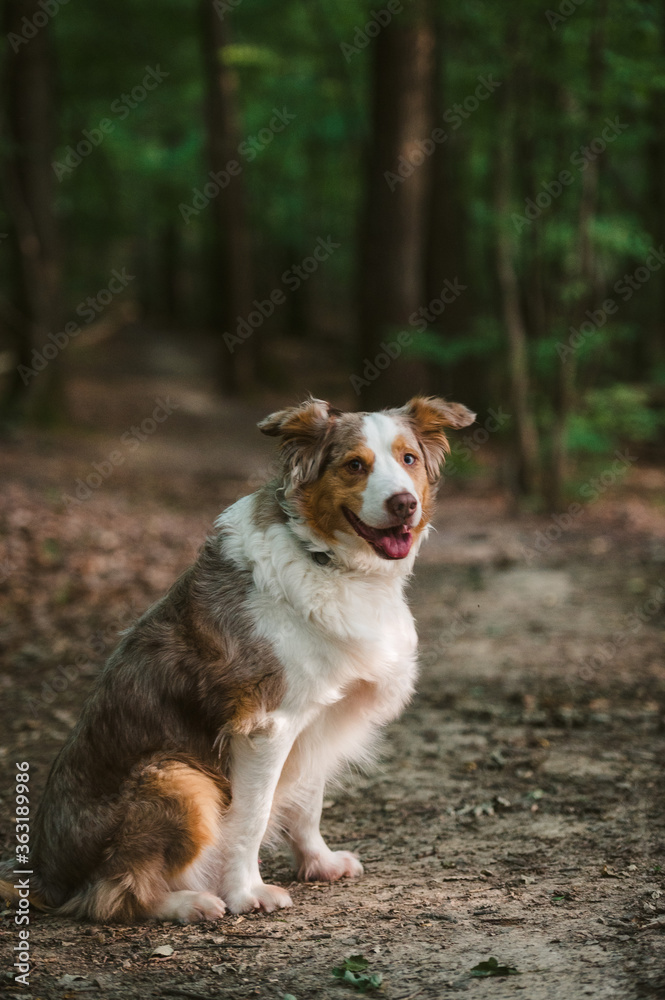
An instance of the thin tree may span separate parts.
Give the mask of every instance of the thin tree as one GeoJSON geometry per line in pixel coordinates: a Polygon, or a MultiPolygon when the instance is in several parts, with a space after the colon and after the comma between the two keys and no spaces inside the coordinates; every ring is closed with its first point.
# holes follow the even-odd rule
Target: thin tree
{"type": "Polygon", "coordinates": [[[519,492],[528,494],[536,491],[539,486],[539,440],[534,414],[528,356],[528,336],[521,301],[519,283],[515,263],[514,228],[510,218],[514,168],[514,127],[516,112],[515,98],[512,80],[507,80],[497,96],[500,116],[495,164],[494,204],[496,217],[496,255],[502,314],[507,337],[509,381],[517,436],[517,466],[516,485],[519,492]]]}
{"type": "MultiPolygon", "coordinates": [[[[201,41],[204,63],[206,93],[205,114],[209,162],[213,174],[224,175],[232,161],[238,162],[238,147],[241,141],[236,75],[225,59],[225,51],[230,44],[230,31],[227,18],[218,13],[213,0],[200,0],[201,41]]],[[[247,198],[243,174],[231,175],[229,181],[212,203],[212,210],[215,214],[220,263],[219,274],[220,314],[223,331],[231,335],[232,342],[240,319],[246,320],[252,310],[253,274],[251,235],[247,212],[247,198]]],[[[260,347],[260,334],[255,333],[246,343],[220,344],[219,381],[223,391],[231,394],[246,391],[255,382],[256,362],[260,347]]]]}
{"type": "MultiPolygon", "coordinates": [[[[431,116],[434,126],[446,130],[446,141],[438,144],[431,158],[431,171],[426,218],[425,301],[427,305],[440,299],[446,282],[457,280],[468,289],[468,211],[464,201],[462,182],[465,159],[468,154],[462,136],[445,125],[444,112],[453,102],[449,70],[453,55],[464,42],[462,29],[446,17],[443,8],[434,6],[433,24],[436,35],[434,78],[431,90],[432,107],[431,116]]],[[[441,368],[432,373],[434,391],[453,392],[470,406],[480,406],[477,361],[467,356],[448,366],[444,372],[441,368]]],[[[470,296],[464,293],[445,312],[435,316],[435,309],[427,314],[435,317],[428,329],[440,335],[442,344],[452,335],[456,338],[469,336],[471,305],[470,296]]]]}
{"type": "Polygon", "coordinates": [[[435,33],[424,2],[392,19],[373,41],[372,122],[367,162],[364,217],[360,241],[359,368],[364,375],[361,396],[362,404],[369,408],[399,402],[408,392],[428,390],[427,370],[422,362],[404,360],[402,353],[374,377],[375,360],[386,354],[384,344],[395,344],[398,331],[412,331],[408,319],[425,301],[424,264],[427,228],[426,220],[430,165],[421,145],[432,130],[431,118],[435,33]]]}
{"type": "Polygon", "coordinates": [[[35,14],[44,12],[37,0],[7,0],[4,12],[4,26],[7,37],[15,39],[5,53],[3,104],[0,114],[5,149],[1,167],[3,199],[10,224],[9,241],[11,250],[13,277],[13,298],[0,305],[0,312],[13,337],[18,363],[11,376],[2,405],[3,416],[10,421],[25,416],[49,423],[61,417],[65,406],[60,356],[47,358],[47,364],[36,367],[33,351],[48,345],[52,353],[56,346],[48,338],[49,333],[58,334],[62,320],[61,287],[61,244],[54,204],[55,176],[52,167],[57,116],[54,102],[55,72],[49,25],[39,27],[28,41],[20,34],[26,19],[32,24],[35,14]]]}
{"type": "MultiPolygon", "coordinates": [[[[567,277],[571,286],[580,290],[572,300],[566,327],[577,326],[583,321],[585,309],[590,309],[600,289],[596,268],[592,238],[592,228],[597,209],[600,160],[596,157],[589,161],[583,174],[577,226],[577,244],[572,271],[567,277]]],[[[550,510],[557,510],[561,507],[568,468],[568,448],[567,443],[569,419],[574,406],[577,368],[576,352],[570,351],[561,361],[555,381],[554,416],[551,438],[550,462],[545,485],[545,499],[550,510]]],[[[588,64],[589,92],[587,119],[591,127],[599,120],[604,66],[604,53],[607,0],[601,0],[597,17],[592,23],[589,42],[589,60],[588,64]]]]}

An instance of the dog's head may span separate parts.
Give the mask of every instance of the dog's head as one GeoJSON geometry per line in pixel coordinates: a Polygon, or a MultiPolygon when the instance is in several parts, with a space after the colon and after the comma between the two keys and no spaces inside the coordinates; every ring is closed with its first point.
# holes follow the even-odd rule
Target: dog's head
{"type": "Polygon", "coordinates": [[[462,405],[437,398],[416,397],[401,408],[372,413],[343,413],[321,400],[310,399],[299,406],[274,413],[259,423],[259,428],[268,435],[280,437],[285,476],[284,490],[287,503],[315,535],[333,549],[338,546],[390,560],[405,559],[429,522],[434,491],[449,446],[445,428],[462,428],[472,423],[476,416],[462,405]]]}

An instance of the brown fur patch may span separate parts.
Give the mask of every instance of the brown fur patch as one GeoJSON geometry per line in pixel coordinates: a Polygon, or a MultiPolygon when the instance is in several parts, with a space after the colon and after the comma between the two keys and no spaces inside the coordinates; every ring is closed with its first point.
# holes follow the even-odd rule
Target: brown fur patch
{"type": "Polygon", "coordinates": [[[372,470],[374,462],[374,453],[364,442],[361,432],[361,415],[343,415],[347,418],[356,416],[360,419],[341,421],[334,438],[328,463],[322,474],[314,483],[303,486],[298,497],[299,511],[313,530],[332,545],[338,532],[353,534],[353,530],[342,511],[342,507],[346,507],[356,513],[360,511],[367,479],[372,470]],[[352,471],[347,465],[355,457],[363,463],[363,471],[352,471]]]}
{"type": "Polygon", "coordinates": [[[219,821],[221,813],[222,799],[218,785],[202,772],[187,766],[181,762],[176,762],[154,770],[155,790],[160,797],[179,799],[187,815],[188,838],[193,846],[193,852],[190,858],[168,869],[167,874],[173,875],[192,862],[204,847],[211,845],[216,841],[219,821]]]}
{"type": "Polygon", "coordinates": [[[394,413],[406,417],[417,437],[421,447],[427,471],[429,481],[432,485],[439,479],[442,466],[446,456],[450,451],[450,446],[443,427],[452,427],[457,429],[470,425],[475,419],[475,415],[460,403],[450,403],[438,397],[415,397],[394,413]]]}
{"type": "Polygon", "coordinates": [[[205,848],[215,843],[218,821],[230,795],[221,791],[219,779],[181,761],[156,761],[143,768],[124,798],[122,819],[105,849],[94,880],[58,909],[59,913],[101,921],[132,921],[150,916],[171,887],[171,882],[194,862],[205,848]]]}
{"type": "Polygon", "coordinates": [[[341,413],[324,401],[311,398],[298,406],[273,413],[258,424],[259,429],[266,435],[281,437],[280,451],[291,480],[291,486],[312,481],[317,477],[328,453],[328,444],[341,413]]]}

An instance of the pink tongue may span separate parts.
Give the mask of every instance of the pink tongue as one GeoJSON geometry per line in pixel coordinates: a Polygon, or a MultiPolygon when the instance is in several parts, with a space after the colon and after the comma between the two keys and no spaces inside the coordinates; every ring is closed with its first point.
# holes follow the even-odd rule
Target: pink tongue
{"type": "Polygon", "coordinates": [[[375,543],[384,553],[388,558],[395,559],[405,558],[409,553],[412,542],[412,537],[410,533],[406,532],[398,535],[394,534],[389,534],[383,535],[376,539],[375,543]]]}

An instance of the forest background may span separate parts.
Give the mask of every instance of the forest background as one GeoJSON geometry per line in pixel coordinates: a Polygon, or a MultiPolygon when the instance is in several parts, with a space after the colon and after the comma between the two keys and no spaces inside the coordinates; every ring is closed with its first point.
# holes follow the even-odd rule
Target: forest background
{"type": "Polygon", "coordinates": [[[209,352],[209,375],[220,395],[257,398],[268,387],[293,397],[326,391],[339,404],[365,408],[401,402],[412,391],[453,393],[498,428],[506,449],[505,476],[513,492],[558,510],[575,478],[628,443],[659,453],[665,404],[665,124],[665,4],[614,0],[565,0],[549,9],[541,0],[502,4],[408,0],[294,3],[271,0],[163,0],[159,5],[123,0],[100,8],[56,0],[4,0],[0,221],[0,383],[4,424],[66,422],[69,344],[104,355],[110,344],[176,338],[192,353],[209,352]],[[304,384],[298,358],[318,358],[320,372],[304,384]],[[501,400],[508,419],[491,421],[501,400]]]}

